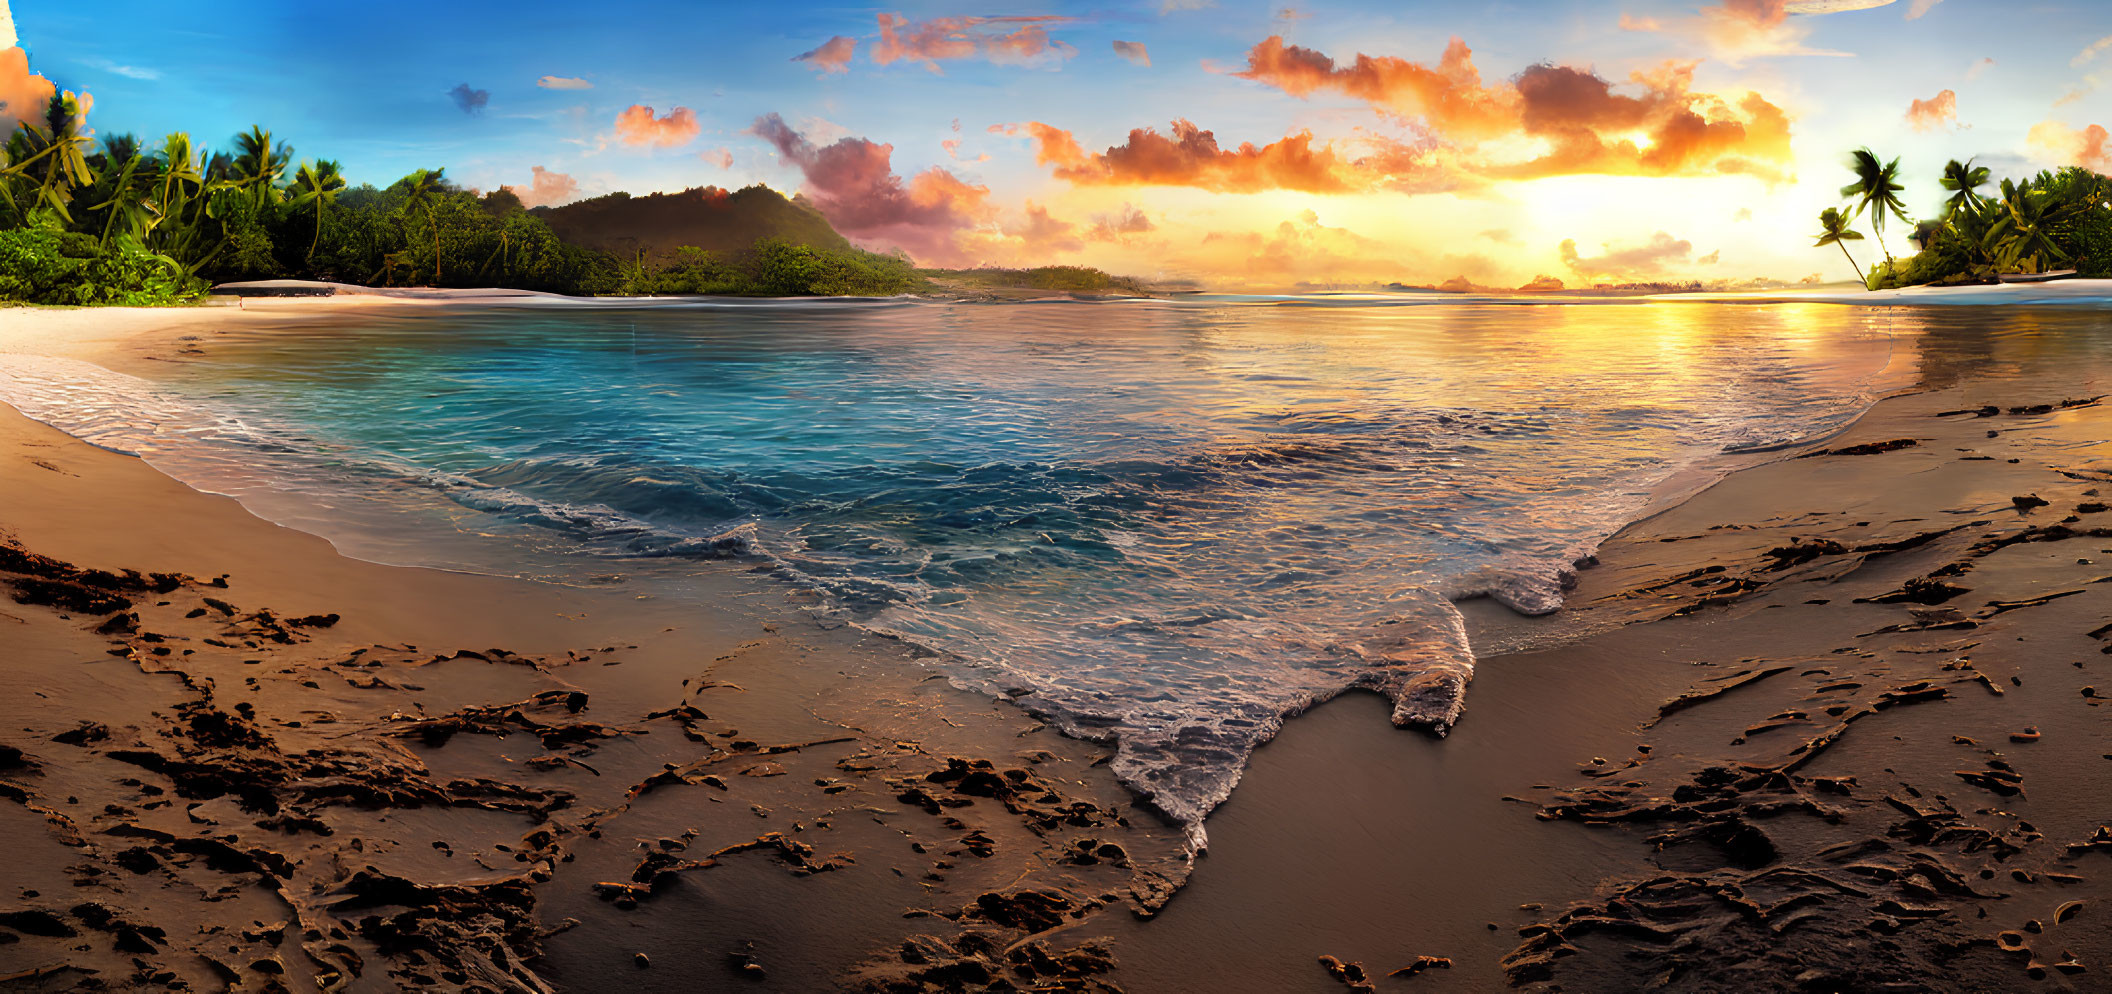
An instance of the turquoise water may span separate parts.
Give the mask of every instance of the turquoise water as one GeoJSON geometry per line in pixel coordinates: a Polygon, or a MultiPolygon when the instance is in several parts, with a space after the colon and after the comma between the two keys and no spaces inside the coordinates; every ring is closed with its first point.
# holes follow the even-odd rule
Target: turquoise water
{"type": "Polygon", "coordinates": [[[1643,304],[1590,306],[1429,305],[1426,298],[1311,297],[1000,304],[865,302],[340,311],[270,332],[228,329],[151,383],[50,366],[0,370],[0,397],[31,409],[63,381],[68,430],[147,455],[195,485],[237,494],[264,514],[327,535],[352,554],[390,561],[594,577],[645,557],[728,561],[809,593],[823,609],[935,649],[933,663],[963,684],[1010,695],[1074,733],[1119,741],[1117,771],[1171,815],[1193,824],[1233,788],[1246,755],[1290,714],[1354,685],[1393,695],[1400,723],[1449,727],[1474,662],[1452,600],[1484,593],[1531,614],[1555,609],[1568,571],[1672,479],[1731,452],[1824,435],[1922,373],[1920,343],[1950,317],[1816,305],[1643,304]]]}

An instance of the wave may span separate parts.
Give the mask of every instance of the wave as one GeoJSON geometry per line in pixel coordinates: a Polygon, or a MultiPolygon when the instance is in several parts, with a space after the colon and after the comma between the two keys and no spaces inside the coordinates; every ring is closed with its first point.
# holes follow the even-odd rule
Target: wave
{"type": "MultiPolygon", "coordinates": [[[[781,340],[811,313],[909,314],[906,334],[921,333],[914,300],[807,303],[679,300],[648,311],[777,314],[749,338],[650,335],[652,317],[633,306],[612,330],[585,323],[573,353],[548,329],[528,357],[503,352],[501,365],[428,365],[433,346],[397,350],[420,360],[399,370],[369,368],[367,352],[301,370],[303,391],[260,399],[224,386],[212,400],[74,361],[0,355],[0,400],[93,443],[144,456],[190,485],[240,496],[257,512],[338,539],[401,528],[404,511],[442,506],[474,511],[481,531],[552,536],[589,570],[621,556],[735,561],[819,595],[820,611],[925,647],[955,684],[1010,699],[1070,734],[1114,743],[1114,772],[1203,844],[1202,818],[1236,786],[1248,755],[1289,717],[1351,689],[1385,694],[1397,723],[1443,733],[1459,720],[1476,659],[1455,601],[1484,596],[1526,615],[1557,611],[1579,561],[1649,503],[1662,480],[1731,449],[1748,450],[1845,419],[1862,401],[1798,411],[1810,389],[1791,374],[1772,384],[1740,368],[1741,385],[1693,402],[1569,403],[1552,391],[1523,402],[1401,386],[1345,397],[1335,366],[1248,367],[1237,348],[1199,360],[1190,326],[1146,326],[1147,362],[1124,368],[1065,332],[1027,345],[1044,374],[1073,377],[1050,394],[1003,392],[989,376],[945,367],[952,354],[898,356],[824,326],[819,342],[781,340]],[[658,362],[702,342],[742,363],[732,376],[687,379],[658,362]],[[358,392],[339,403],[320,387],[402,390],[385,404],[358,392]],[[598,358],[623,377],[627,395],[595,382],[598,358]],[[422,395],[434,383],[465,398],[444,411],[422,395]],[[653,407],[601,407],[613,397],[655,397],[653,407]],[[303,497],[331,514],[290,521],[303,497]],[[1793,401],[1745,399],[1756,388],[1793,401]],[[945,384],[904,393],[911,379],[945,384]]],[[[1139,314],[1203,311],[1282,300],[1124,301],[1139,314]]],[[[460,325],[455,337],[509,349],[528,332],[504,322],[460,325]]],[[[431,566],[430,551],[402,539],[373,558],[431,566]]],[[[495,572],[510,572],[502,542],[487,550],[495,572]]],[[[977,348],[927,337],[918,348],[977,348]]]]}

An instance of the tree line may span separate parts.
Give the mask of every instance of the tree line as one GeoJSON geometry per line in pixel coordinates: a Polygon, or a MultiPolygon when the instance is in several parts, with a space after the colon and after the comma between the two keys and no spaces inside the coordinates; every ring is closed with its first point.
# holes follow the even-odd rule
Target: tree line
{"type": "Polygon", "coordinates": [[[1994,282],[2001,274],[2036,274],[2069,267],[2084,277],[2112,277],[2112,179],[2076,165],[2019,179],[2003,179],[1989,192],[1981,192],[1993,182],[1990,170],[1971,161],[1949,160],[1937,182],[1949,193],[1936,217],[1916,221],[1906,213],[1898,157],[1886,162],[1866,147],[1852,153],[1848,165],[1855,179],[1840,190],[1848,208],[1828,207],[1821,211],[1816,246],[1837,245],[1871,290],[1926,284],[1951,285],[1994,282]],[[1858,216],[1866,216],[1885,259],[1864,271],[1849,250],[1849,243],[1865,237],[1851,226],[1858,216]],[[1913,227],[1909,236],[1919,251],[1905,259],[1895,259],[1882,242],[1888,219],[1913,227]]]}
{"type": "Polygon", "coordinates": [[[744,250],[619,253],[568,243],[506,188],[480,195],[449,181],[443,168],[419,169],[385,187],[349,186],[337,161],[297,159],[294,149],[259,126],[237,135],[225,150],[206,149],[180,131],[151,146],[132,135],[91,136],[76,96],[54,95],[41,119],[22,121],[0,151],[0,300],[48,304],[161,304],[197,299],[214,283],[264,278],[302,278],[378,286],[502,287],[578,295],[689,293],[753,295],[889,295],[918,290],[926,283],[906,257],[764,236],[744,250]]]}

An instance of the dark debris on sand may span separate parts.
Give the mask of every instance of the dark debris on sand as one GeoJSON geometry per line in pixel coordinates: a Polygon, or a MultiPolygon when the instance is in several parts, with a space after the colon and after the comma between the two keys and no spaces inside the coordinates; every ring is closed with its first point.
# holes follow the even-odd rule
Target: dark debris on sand
{"type": "MultiPolygon", "coordinates": [[[[551,945],[596,935],[659,902],[695,900],[688,880],[739,860],[766,859],[797,881],[850,872],[904,880],[931,909],[863,908],[876,944],[836,955],[834,967],[789,961],[783,943],[731,942],[722,959],[695,963],[689,934],[656,935],[651,950],[620,951],[627,965],[703,989],[723,976],[778,989],[812,988],[815,975],[870,991],[1051,990],[1114,992],[1107,944],[1062,942],[1062,927],[1113,906],[1149,915],[1169,897],[1187,867],[1179,831],[1059,775],[1046,751],[1003,765],[981,756],[933,754],[897,727],[775,742],[742,734],[738,700],[716,717],[697,704],[705,689],[738,696],[736,685],[694,677],[676,707],[623,715],[575,682],[606,648],[549,658],[493,649],[440,652],[337,640],[338,615],[288,616],[243,603],[222,579],[88,569],[0,543],[0,590],[52,615],[62,647],[37,655],[38,664],[98,667],[94,680],[135,687],[128,698],[31,701],[0,744],[0,825],[36,847],[0,899],[0,988],[36,990],[426,990],[539,992],[590,987],[577,964],[561,978],[551,945]],[[851,819],[876,821],[896,844],[877,852],[869,835],[825,841],[851,819]]],[[[812,725],[810,706],[793,700],[790,711],[812,725]]]]}
{"type": "MultiPolygon", "coordinates": [[[[1518,930],[1519,942],[1501,964],[1513,987],[1576,991],[1954,991],[2103,989],[2112,970],[2112,932],[2098,915],[2112,875],[2112,812],[2095,789],[2076,797],[2074,784],[2097,782],[2107,727],[2092,685],[2078,693],[2112,599],[2093,560],[2112,530],[1985,514],[1986,507],[1942,510],[1967,524],[1934,528],[1936,514],[1854,522],[1811,515],[1740,529],[1798,530],[1787,542],[1600,598],[1647,615],[1715,626],[1713,632],[1767,631],[1781,654],[1702,664],[1710,674],[1638,730],[1636,759],[1580,764],[1580,783],[1551,791],[1537,809],[1541,819],[1633,834],[1659,872],[1601,882],[1593,899],[1548,911],[1518,930]],[[1829,604],[1848,627],[1784,622],[1800,605],[1829,604]],[[2040,776],[2069,789],[2033,786],[2040,776]]],[[[2096,476],[2055,470],[2031,503],[2094,506],[2096,476]]],[[[2091,407],[2090,403],[1957,412],[1989,417],[2091,407]]],[[[1907,448],[1893,441],[1812,454],[1863,454],[1907,448]]]]}

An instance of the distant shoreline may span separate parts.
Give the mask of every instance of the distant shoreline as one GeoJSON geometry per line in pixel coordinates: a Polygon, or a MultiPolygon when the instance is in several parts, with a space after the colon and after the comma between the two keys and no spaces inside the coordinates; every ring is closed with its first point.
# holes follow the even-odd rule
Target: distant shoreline
{"type": "MultiPolygon", "coordinates": [[[[1595,294],[1584,292],[1337,291],[1249,290],[1200,291],[1201,296],[1218,293],[1299,296],[1367,295],[1374,297],[1410,297],[1435,303],[1487,303],[1584,304],[1670,301],[1721,303],[1821,303],[1872,306],[1973,306],[2112,305],[2112,279],[2071,279],[2040,283],[1907,288],[1871,291],[1847,284],[1805,289],[1623,294],[1595,294]]],[[[767,301],[786,300],[873,300],[906,299],[981,302],[1051,300],[1166,299],[1200,295],[1193,291],[1174,294],[1090,294],[1025,287],[951,288],[944,294],[908,294],[897,297],[820,297],[768,298],[721,296],[576,297],[545,292],[496,288],[381,288],[306,280],[269,280],[222,284],[213,289],[214,296],[240,299],[362,297],[428,302],[489,302],[493,301],[608,302],[659,300],[767,301]]]]}

